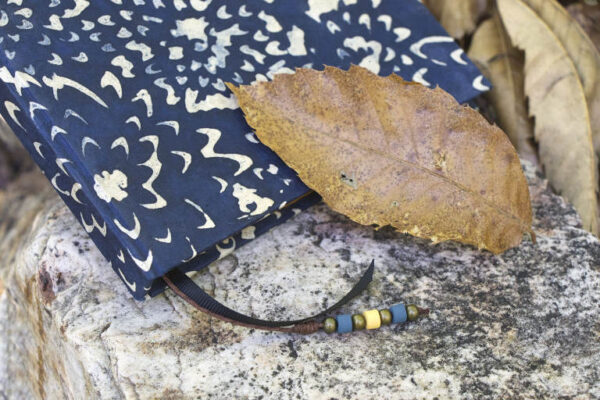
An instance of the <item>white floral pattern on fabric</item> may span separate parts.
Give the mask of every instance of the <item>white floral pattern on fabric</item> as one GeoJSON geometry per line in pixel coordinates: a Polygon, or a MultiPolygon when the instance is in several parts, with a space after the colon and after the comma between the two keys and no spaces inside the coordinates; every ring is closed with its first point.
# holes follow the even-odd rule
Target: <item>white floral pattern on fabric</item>
{"type": "Polygon", "coordinates": [[[113,172],[103,171],[99,176],[98,174],[94,175],[94,189],[98,197],[104,201],[109,202],[113,199],[120,201],[127,197],[127,192],[122,189],[127,189],[127,177],[121,170],[114,170],[113,172]]]}

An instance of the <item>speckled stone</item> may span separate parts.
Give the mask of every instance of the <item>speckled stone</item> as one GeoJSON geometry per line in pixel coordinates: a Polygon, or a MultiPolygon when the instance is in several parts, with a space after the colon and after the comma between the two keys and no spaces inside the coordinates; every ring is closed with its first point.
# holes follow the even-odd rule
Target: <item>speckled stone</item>
{"type": "Polygon", "coordinates": [[[576,213],[560,197],[553,195],[532,167],[526,165],[535,215],[534,227],[539,239],[537,245],[527,242],[498,256],[455,243],[433,244],[385,229],[377,231],[357,224],[319,204],[209,267],[196,278],[200,285],[232,308],[264,318],[300,317],[317,312],[337,300],[350,288],[373,257],[376,263],[374,279],[367,292],[340,310],[347,314],[402,303],[431,308],[430,317],[413,322],[343,335],[321,333],[305,336],[248,330],[215,320],[193,309],[170,292],[142,303],[135,302],[72,216],[54,195],[27,203],[21,195],[21,203],[0,198],[1,223],[7,231],[0,238],[0,260],[0,322],[0,398],[58,398],[147,399],[151,398],[280,399],[485,399],[600,398],[600,242],[582,229],[576,213]]]}

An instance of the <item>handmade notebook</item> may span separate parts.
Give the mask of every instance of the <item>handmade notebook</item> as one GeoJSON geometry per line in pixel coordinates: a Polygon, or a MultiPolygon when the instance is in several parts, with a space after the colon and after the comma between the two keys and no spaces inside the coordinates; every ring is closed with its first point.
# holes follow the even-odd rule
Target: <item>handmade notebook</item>
{"type": "Polygon", "coordinates": [[[260,143],[245,122],[234,95],[225,87],[225,82],[243,84],[270,79],[276,73],[292,73],[295,67],[322,69],[325,64],[346,69],[354,63],[381,75],[396,74],[428,86],[439,85],[464,103],[488,88],[486,81],[418,0],[234,1],[200,0],[54,0],[43,2],[28,0],[9,0],[0,5],[0,110],[49,180],[136,299],[161,292],[166,287],[161,277],[171,270],[197,270],[222,257],[318,200],[274,153],[260,143]]]}

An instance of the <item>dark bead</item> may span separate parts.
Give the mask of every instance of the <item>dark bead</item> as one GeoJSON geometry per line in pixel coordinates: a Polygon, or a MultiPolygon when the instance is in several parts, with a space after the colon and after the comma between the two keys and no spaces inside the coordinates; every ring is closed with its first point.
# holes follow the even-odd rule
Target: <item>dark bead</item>
{"type": "Polygon", "coordinates": [[[326,333],[330,334],[336,331],[337,327],[337,324],[335,319],[331,317],[324,319],[323,325],[323,329],[326,333]]]}
{"type": "Polygon", "coordinates": [[[407,305],[406,308],[407,316],[409,321],[413,321],[417,319],[419,316],[419,312],[417,306],[413,304],[409,304],[411,305],[407,305]]]}
{"type": "Polygon", "coordinates": [[[382,325],[387,325],[391,324],[392,320],[392,314],[389,309],[384,309],[379,311],[380,316],[382,325]]]}
{"type": "Polygon", "coordinates": [[[363,315],[359,314],[354,314],[352,317],[353,329],[356,330],[360,330],[365,329],[366,325],[366,321],[363,315]]]}

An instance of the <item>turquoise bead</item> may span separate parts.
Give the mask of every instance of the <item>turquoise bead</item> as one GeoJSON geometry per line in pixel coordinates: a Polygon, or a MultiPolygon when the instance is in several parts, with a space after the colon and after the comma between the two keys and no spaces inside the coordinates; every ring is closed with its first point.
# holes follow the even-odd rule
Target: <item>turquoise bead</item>
{"type": "Polygon", "coordinates": [[[352,327],[352,316],[348,314],[342,314],[344,315],[340,315],[336,316],[337,326],[337,332],[341,334],[342,333],[347,333],[352,332],[353,328],[352,327]]]}
{"type": "Polygon", "coordinates": [[[396,324],[398,323],[402,323],[406,322],[407,318],[407,316],[406,307],[402,304],[396,304],[389,308],[389,309],[392,314],[392,323],[396,324]]]}

